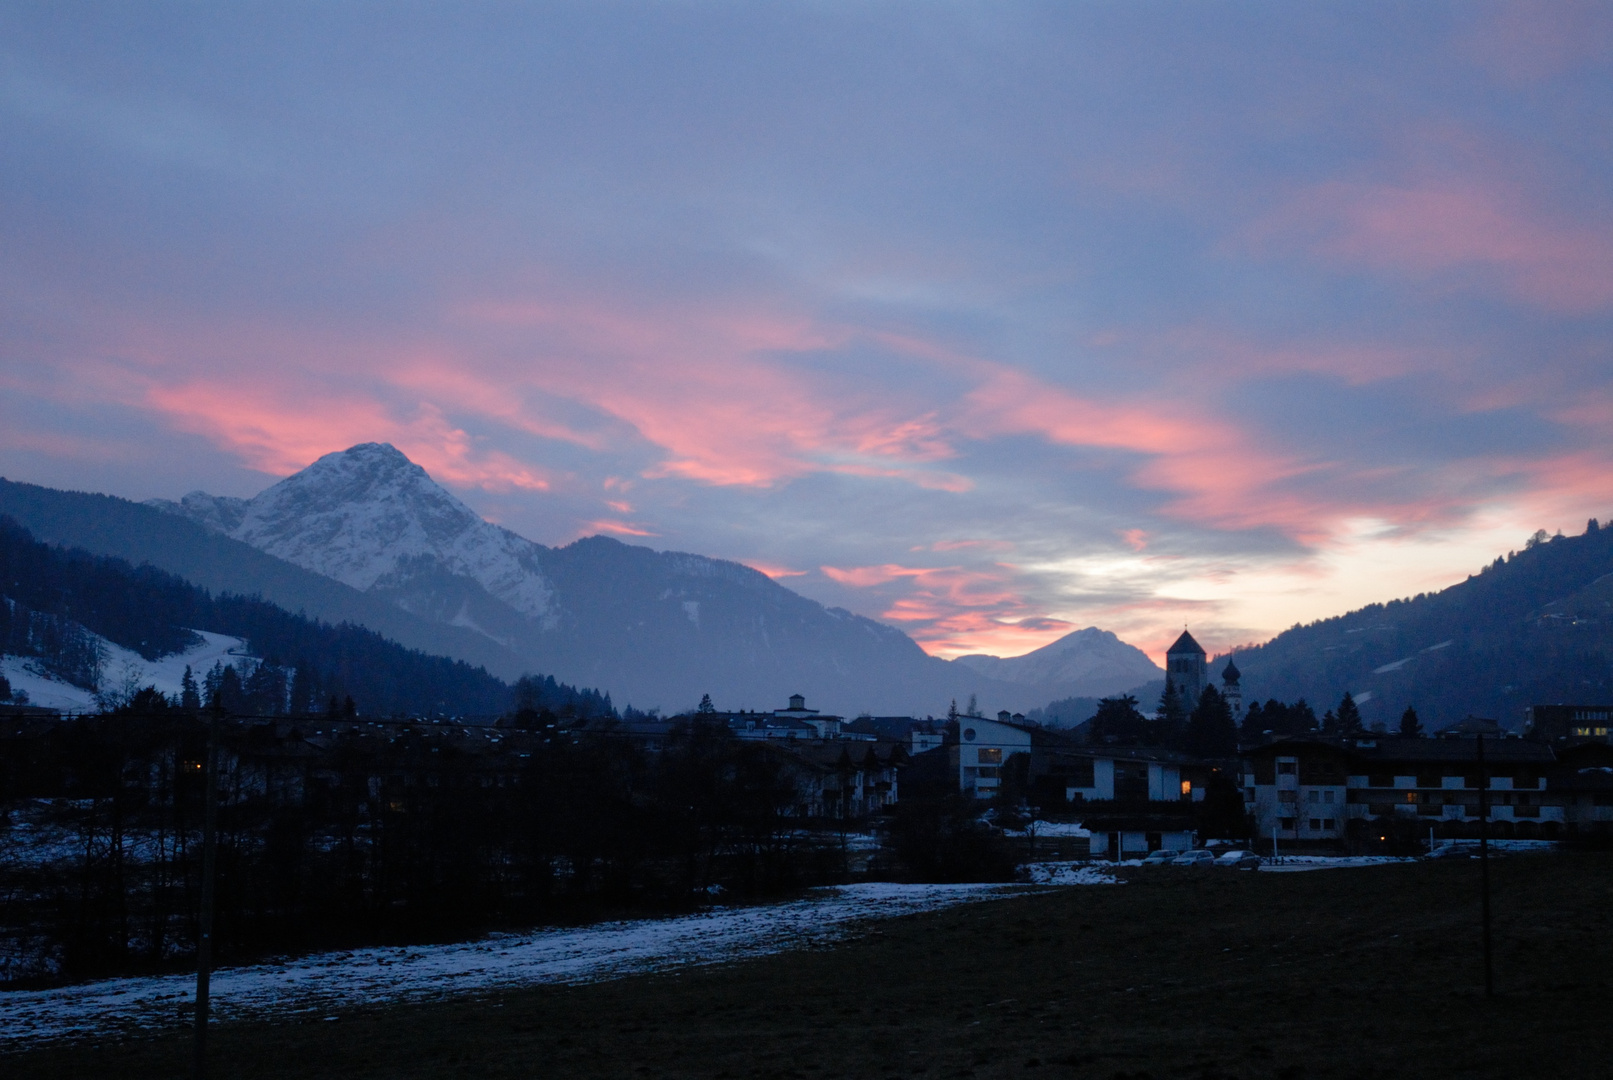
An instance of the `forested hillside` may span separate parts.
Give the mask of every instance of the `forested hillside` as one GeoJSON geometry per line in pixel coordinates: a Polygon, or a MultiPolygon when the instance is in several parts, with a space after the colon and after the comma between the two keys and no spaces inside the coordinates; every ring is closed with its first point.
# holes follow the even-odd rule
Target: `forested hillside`
{"type": "MultiPolygon", "coordinates": [[[[37,656],[69,682],[91,677],[93,643],[84,630],[150,658],[179,651],[194,640],[193,629],[244,638],[272,680],[278,671],[285,692],[267,694],[268,705],[279,699],[291,712],[323,710],[331,698],[352,698],[361,715],[495,715],[513,707],[511,687],[479,667],[406,648],[366,629],[348,624],[331,625],[291,613],[255,597],[212,594],[156,568],[43,544],[10,518],[0,517],[0,642],[7,653],[37,656]]],[[[608,696],[554,684],[549,680],[524,684],[547,705],[573,704],[594,715],[612,712],[608,696]]]]}
{"type": "Polygon", "coordinates": [[[1319,712],[1336,704],[1346,690],[1354,693],[1366,722],[1394,725],[1407,705],[1414,706],[1426,725],[1438,727],[1472,714],[1496,718],[1509,728],[1519,729],[1529,704],[1558,702],[1605,703],[1613,697],[1613,532],[1592,520],[1581,537],[1534,535],[1524,549],[1504,556],[1463,582],[1439,592],[1369,606],[1343,616],[1294,627],[1261,646],[1235,652],[1247,700],[1307,698],[1319,712]]]}
{"type": "Polygon", "coordinates": [[[41,541],[159,568],[213,593],[258,596],[286,610],[302,612],[319,621],[363,625],[393,641],[428,654],[454,656],[511,681],[528,669],[512,652],[474,631],[421,618],[381,598],[371,596],[208,530],[193,522],[148,506],[107,495],[58,490],[0,479],[0,514],[15,520],[41,541]]]}

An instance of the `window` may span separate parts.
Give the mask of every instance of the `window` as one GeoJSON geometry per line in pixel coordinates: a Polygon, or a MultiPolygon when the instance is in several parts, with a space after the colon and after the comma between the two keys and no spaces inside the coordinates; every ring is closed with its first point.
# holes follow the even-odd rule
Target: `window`
{"type": "Polygon", "coordinates": [[[977,774],[980,779],[1000,779],[1001,769],[997,767],[982,767],[978,769],[977,774]]]}
{"type": "Polygon", "coordinates": [[[1001,748],[979,748],[977,752],[979,764],[984,764],[1001,765],[1003,757],[1003,752],[1001,748]]]}
{"type": "Polygon", "coordinates": [[[1283,790],[1278,792],[1279,802],[1290,803],[1297,802],[1297,792],[1292,790],[1283,790]]]}
{"type": "Polygon", "coordinates": [[[1336,828],[1336,819],[1328,818],[1322,820],[1322,831],[1334,831],[1336,828]]]}
{"type": "Polygon", "coordinates": [[[1279,827],[1283,830],[1293,830],[1295,827],[1296,819],[1292,817],[1284,817],[1279,819],[1279,827]]]}
{"type": "Polygon", "coordinates": [[[1277,764],[1277,774],[1292,775],[1297,773],[1297,762],[1292,760],[1283,761],[1279,760],[1277,764]]]}
{"type": "Polygon", "coordinates": [[[1328,790],[1323,793],[1323,801],[1327,803],[1333,803],[1335,794],[1333,790],[1328,790]]]}
{"type": "Polygon", "coordinates": [[[1320,792],[1314,789],[1313,789],[1308,792],[1307,801],[1313,803],[1318,803],[1320,800],[1320,792]]]}
{"type": "Polygon", "coordinates": [[[1322,827],[1322,819],[1316,818],[1311,818],[1309,821],[1309,825],[1312,831],[1321,831],[1322,827]]]}
{"type": "Polygon", "coordinates": [[[1418,802],[1418,793],[1415,791],[1406,791],[1405,801],[1410,804],[1414,804],[1418,802]]]}
{"type": "Polygon", "coordinates": [[[977,735],[976,729],[972,727],[964,728],[963,735],[964,740],[972,742],[976,739],[977,735]]]}
{"type": "Polygon", "coordinates": [[[1190,797],[1192,792],[1192,783],[1188,780],[1183,780],[1180,784],[1180,794],[1184,797],[1190,797]]]}

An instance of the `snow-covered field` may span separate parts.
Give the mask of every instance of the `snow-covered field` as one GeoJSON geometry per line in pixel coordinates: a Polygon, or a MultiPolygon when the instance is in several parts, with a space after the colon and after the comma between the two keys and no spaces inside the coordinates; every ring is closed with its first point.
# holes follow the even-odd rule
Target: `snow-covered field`
{"type": "MultiPolygon", "coordinates": [[[[168,695],[179,695],[185,666],[190,666],[198,684],[216,662],[232,665],[248,657],[242,639],[198,630],[203,642],[185,651],[149,661],[132,651],[99,638],[104,654],[101,682],[103,693],[115,693],[151,686],[168,695]]],[[[95,692],[65,682],[45,673],[32,658],[12,655],[0,656],[0,669],[13,687],[27,692],[30,704],[70,712],[96,712],[98,705],[95,692]]]]}
{"type": "MultiPolygon", "coordinates": [[[[991,884],[927,885],[870,883],[815,890],[805,899],[765,906],[718,908],[690,916],[498,935],[462,944],[362,949],[217,971],[212,978],[213,1002],[220,1019],[322,1017],[368,1005],[429,999],[453,994],[490,992],[543,983],[577,983],[720,962],[827,944],[844,937],[864,921],[936,910],[1025,891],[1026,886],[991,884]]],[[[190,1022],[194,976],[174,975],[109,980],[50,990],[0,993],[0,1048],[56,1039],[93,1038],[178,1027],[190,1022]]],[[[1060,864],[1038,864],[1045,884],[1100,884],[1113,878],[1060,864]]]]}

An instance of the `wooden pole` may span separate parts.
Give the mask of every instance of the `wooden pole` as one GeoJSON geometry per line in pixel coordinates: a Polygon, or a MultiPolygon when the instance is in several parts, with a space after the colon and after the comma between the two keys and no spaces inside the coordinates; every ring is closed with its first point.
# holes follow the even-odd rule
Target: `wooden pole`
{"type": "Polygon", "coordinates": [[[194,1080],[206,1080],[207,1072],[206,1050],[210,1000],[210,978],[213,955],[213,923],[215,899],[217,771],[216,746],[219,717],[216,710],[210,714],[204,766],[204,813],[203,860],[197,948],[197,970],[195,1004],[194,1080]]]}
{"type": "Polygon", "coordinates": [[[1482,943],[1484,968],[1485,998],[1493,998],[1493,980],[1490,887],[1488,864],[1488,780],[1484,752],[1484,737],[1481,732],[1477,737],[1477,758],[1479,778],[1481,892],[1482,943]]]}

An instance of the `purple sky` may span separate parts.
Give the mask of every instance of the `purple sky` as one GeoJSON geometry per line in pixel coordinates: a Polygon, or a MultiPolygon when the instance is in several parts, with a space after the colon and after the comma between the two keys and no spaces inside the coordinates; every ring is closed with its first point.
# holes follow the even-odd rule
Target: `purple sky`
{"type": "Polygon", "coordinates": [[[749,562],[808,595],[898,624],[936,653],[1023,652],[1080,625],[1100,624],[1158,655],[1185,623],[1216,649],[1368,602],[1447,586],[1542,528],[1576,532],[1613,501],[1613,5],[1076,3],[1072,4],[82,5],[54,2],[0,6],[0,472],[10,478],[144,498],[204,489],[247,496],[326,452],[366,440],[392,441],[478,510],[536,540],[559,544],[594,532],[749,562]]]}

